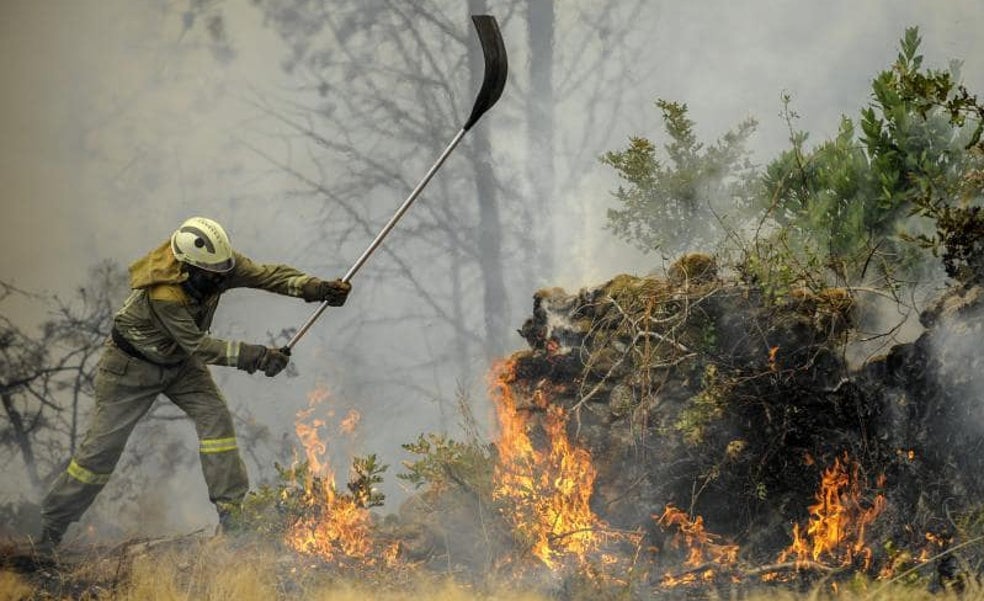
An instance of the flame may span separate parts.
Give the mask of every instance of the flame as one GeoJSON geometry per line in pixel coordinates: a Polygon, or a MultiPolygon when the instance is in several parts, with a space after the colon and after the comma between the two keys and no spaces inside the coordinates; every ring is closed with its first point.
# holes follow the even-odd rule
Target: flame
{"type": "MultiPolygon", "coordinates": [[[[794,542],[778,556],[781,563],[792,558],[799,564],[824,561],[841,566],[850,566],[860,559],[864,570],[870,569],[872,552],[865,542],[867,528],[885,508],[886,502],[884,495],[876,494],[867,508],[863,502],[863,480],[860,476],[860,465],[845,453],[842,458],[837,456],[833,465],[824,471],[819,489],[815,496],[817,502],[809,508],[810,516],[808,523],[805,527],[795,523],[792,534],[794,542]]],[[[878,477],[878,486],[884,486],[884,477],[878,477]]]]}
{"type": "Polygon", "coordinates": [[[949,537],[941,536],[929,531],[923,535],[927,543],[921,550],[919,556],[915,559],[919,563],[924,563],[931,560],[935,556],[948,547],[952,541],[949,537]]]}
{"type": "Polygon", "coordinates": [[[374,549],[371,537],[371,519],[367,510],[357,505],[352,498],[336,495],[333,483],[325,488],[322,500],[323,509],[315,515],[303,518],[292,526],[287,536],[287,542],[294,549],[300,552],[319,556],[328,561],[342,557],[347,557],[362,560],[369,560],[374,549]]]}
{"type": "MultiPolygon", "coordinates": [[[[320,387],[308,393],[308,408],[298,411],[295,421],[295,430],[304,450],[306,459],[310,468],[309,475],[330,472],[330,466],[321,462],[327,456],[327,444],[320,439],[319,429],[325,426],[325,420],[312,417],[318,406],[329,398],[330,394],[326,388],[320,387]]],[[[310,486],[310,476],[306,485],[310,486]]]]}
{"type": "Polygon", "coordinates": [[[939,553],[950,545],[950,539],[938,536],[932,532],[926,532],[924,536],[926,543],[916,554],[904,548],[895,548],[891,541],[887,542],[888,555],[877,576],[877,580],[886,580],[896,577],[899,573],[928,562],[935,558],[939,553]]]}
{"type": "Polygon", "coordinates": [[[916,458],[916,453],[914,449],[897,449],[896,453],[898,457],[906,461],[913,462],[916,458]]]}
{"type": "Polygon", "coordinates": [[[718,575],[714,567],[732,567],[737,563],[739,548],[738,544],[722,543],[719,536],[709,532],[705,529],[702,517],[698,515],[693,519],[686,513],[672,505],[667,505],[662,515],[653,517],[661,527],[676,527],[678,532],[671,541],[671,547],[685,549],[687,554],[683,565],[691,570],[680,576],[665,575],[661,582],[663,586],[670,587],[712,580],[718,575]]]}
{"type": "MultiPolygon", "coordinates": [[[[376,548],[371,533],[372,524],[370,511],[358,504],[354,496],[337,494],[334,474],[327,455],[328,447],[320,432],[326,425],[325,419],[313,417],[320,405],[330,397],[327,389],[320,387],[308,394],[309,407],[297,413],[295,428],[303,447],[308,466],[303,484],[302,504],[305,508],[304,516],[290,527],[285,538],[288,545],[298,552],[315,555],[329,561],[344,558],[353,558],[368,564],[374,563],[376,548]]],[[[341,432],[352,433],[359,420],[359,414],[351,410],[339,427],[341,432]]],[[[397,545],[381,550],[384,561],[390,566],[396,559],[397,545]]]]}
{"type": "Polygon", "coordinates": [[[555,355],[557,355],[562,349],[560,342],[556,338],[550,337],[546,342],[545,346],[545,350],[548,360],[555,359],[555,355]]]}
{"type": "Polygon", "coordinates": [[[339,426],[339,431],[344,434],[353,434],[361,419],[361,414],[352,408],[341,422],[339,426]]]}
{"type": "Polygon", "coordinates": [[[589,506],[597,473],[586,450],[571,444],[567,435],[567,417],[562,407],[550,404],[543,386],[532,392],[527,400],[530,405],[542,411],[541,425],[546,436],[545,448],[541,451],[534,448],[528,433],[531,423],[528,414],[517,409],[516,372],[516,359],[512,358],[494,365],[490,375],[490,388],[495,404],[499,429],[498,462],[494,472],[493,498],[509,500],[507,517],[518,534],[529,544],[532,554],[552,569],[565,557],[573,557],[583,563],[587,553],[598,548],[600,543],[598,529],[604,525],[589,506]]]}
{"type": "Polygon", "coordinates": [[[768,357],[768,362],[770,369],[770,371],[774,372],[778,371],[777,358],[778,352],[780,348],[778,345],[770,347],[768,357]]]}

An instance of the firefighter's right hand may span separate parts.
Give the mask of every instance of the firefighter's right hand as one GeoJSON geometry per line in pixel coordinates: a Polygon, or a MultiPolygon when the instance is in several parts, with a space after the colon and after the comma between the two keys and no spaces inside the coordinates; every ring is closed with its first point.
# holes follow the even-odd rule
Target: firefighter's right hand
{"type": "Polygon", "coordinates": [[[332,280],[323,280],[313,277],[301,287],[301,297],[305,300],[309,302],[319,301],[324,302],[331,306],[343,306],[351,289],[351,284],[340,279],[332,280]]]}
{"type": "Polygon", "coordinates": [[[285,369],[289,362],[289,354],[282,349],[273,348],[246,343],[241,343],[236,367],[251,374],[259,370],[269,377],[273,377],[285,369]]]}

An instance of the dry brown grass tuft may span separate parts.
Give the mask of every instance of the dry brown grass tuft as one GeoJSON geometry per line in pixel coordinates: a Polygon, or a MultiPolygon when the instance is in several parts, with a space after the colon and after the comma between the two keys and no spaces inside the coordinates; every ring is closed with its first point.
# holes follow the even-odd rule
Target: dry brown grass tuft
{"type": "Polygon", "coordinates": [[[974,585],[968,586],[963,592],[949,591],[932,592],[925,586],[888,585],[879,583],[871,583],[865,586],[858,586],[856,590],[849,585],[835,591],[828,586],[818,587],[808,592],[799,592],[777,589],[767,589],[744,598],[744,601],[984,601],[984,589],[974,585]]]}
{"type": "Polygon", "coordinates": [[[16,574],[9,572],[0,572],[0,601],[24,601],[31,598],[33,591],[32,587],[25,582],[21,577],[16,574]]]}
{"type": "Polygon", "coordinates": [[[128,581],[115,597],[124,601],[222,601],[233,599],[240,601],[267,601],[285,597],[278,591],[275,559],[271,553],[255,549],[236,548],[218,540],[206,542],[191,549],[171,550],[160,553],[150,553],[134,558],[128,581]]]}
{"type": "Polygon", "coordinates": [[[504,590],[497,592],[478,592],[464,585],[452,581],[436,582],[422,581],[406,590],[385,592],[381,594],[371,586],[339,584],[327,586],[311,592],[310,596],[303,597],[307,601],[362,601],[366,599],[377,601],[415,601],[421,599],[440,601],[546,601],[546,597],[536,594],[504,590]]]}
{"type": "Polygon", "coordinates": [[[383,601],[407,601],[421,599],[444,601],[544,601],[546,596],[503,589],[495,592],[480,591],[456,581],[412,572],[367,574],[362,577],[348,573],[342,575],[337,571],[269,546],[238,545],[217,539],[179,549],[156,550],[134,557],[126,579],[117,586],[111,598],[115,601],[254,601],[361,601],[368,599],[383,601]]]}
{"type": "MultiPolygon", "coordinates": [[[[78,566],[54,579],[68,586],[59,590],[34,588],[29,577],[0,571],[0,601],[26,601],[38,599],[85,599],[91,601],[303,601],[414,601],[420,599],[440,601],[544,601],[556,597],[557,591],[516,590],[520,582],[481,587],[411,566],[403,570],[387,569],[372,571],[359,566],[331,567],[270,544],[229,541],[220,539],[183,541],[174,546],[121,550],[86,557],[78,566]]],[[[756,601],[984,601],[984,588],[971,580],[961,595],[951,591],[931,593],[923,580],[913,585],[858,580],[839,583],[837,592],[829,582],[804,593],[773,586],[754,591],[700,590],[669,592],[669,598],[756,601]]],[[[587,583],[582,590],[565,590],[566,599],[615,599],[662,598],[661,590],[604,590],[600,598],[587,583]]]]}

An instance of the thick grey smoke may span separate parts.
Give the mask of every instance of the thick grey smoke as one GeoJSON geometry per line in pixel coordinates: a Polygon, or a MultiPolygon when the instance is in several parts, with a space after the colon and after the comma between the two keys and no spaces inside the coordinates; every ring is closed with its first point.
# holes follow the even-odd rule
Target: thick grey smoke
{"type": "MultiPolygon", "coordinates": [[[[216,3],[224,28],[219,32],[185,18],[186,3],[155,0],[8,0],[0,4],[0,181],[4,183],[0,279],[25,290],[70,296],[87,269],[104,258],[127,264],[166,237],[183,218],[203,213],[225,224],[239,250],[260,261],[285,262],[327,278],[341,275],[367,241],[352,235],[349,257],[311,254],[322,234],[309,225],[324,212],[323,202],[291,195],[297,183],[270,163],[293,151],[286,132],[252,103],[257,97],[290,99],[301,85],[280,67],[289,51],[251,3],[216,3]]],[[[624,38],[641,50],[625,73],[633,80],[596,148],[581,149],[587,161],[557,160],[558,182],[572,182],[561,205],[570,208],[549,216],[556,234],[555,274],[537,274],[537,281],[573,288],[597,283],[619,272],[643,272],[661,268],[662,258],[642,255],[602,230],[614,175],[595,158],[640,133],[661,143],[661,122],[653,101],[659,97],[686,103],[703,139],[710,142],[749,115],[759,120],[759,132],[752,140],[755,161],[764,162],[786,144],[786,126],[778,116],[781,93],[791,93],[801,128],[818,141],[835,133],[840,115],[854,116],[868,98],[870,78],[892,62],[905,26],[919,25],[928,62],[944,67],[950,58],[965,59],[964,75],[971,90],[984,90],[984,13],[976,0],[936,3],[914,0],[807,2],[717,0],[698,3],[648,2],[624,38]]],[[[474,361],[467,378],[431,367],[400,396],[367,399],[355,384],[360,377],[332,366],[353,365],[348,344],[358,342],[358,364],[367,374],[386,374],[395,353],[425,353],[450,346],[449,333],[424,331],[415,339],[360,340],[346,323],[402,299],[405,291],[378,283],[360,289],[358,280],[351,304],[329,314],[295,354],[299,378],[268,380],[219,369],[215,371],[233,406],[247,410],[271,431],[270,449],[291,446],[293,419],[311,390],[323,385],[333,391],[338,416],[354,406],[364,413],[356,453],[379,452],[391,467],[390,482],[402,457],[399,444],[454,421],[452,402],[459,388],[480,395],[486,365],[474,361]]],[[[223,337],[261,340],[304,321],[312,307],[259,293],[243,292],[226,298],[214,330],[223,337]]],[[[172,424],[176,434],[189,442],[180,460],[192,460],[178,481],[156,487],[156,494],[173,496],[160,521],[179,529],[209,521],[204,488],[196,468],[190,424],[172,424]]],[[[573,31],[596,2],[557,2],[557,61],[592,51],[573,31]]],[[[504,164],[521,156],[522,135],[513,119],[491,112],[484,125],[492,129],[495,159],[504,164]]],[[[524,83],[524,26],[515,19],[504,26],[513,69],[511,85],[524,83]]],[[[584,98],[564,98],[556,119],[558,140],[575,141],[584,98]]],[[[9,316],[28,330],[46,317],[44,306],[18,299],[3,306],[9,316]]],[[[532,290],[514,290],[511,312],[517,328],[530,309],[532,290]]],[[[472,99],[465,80],[459,93],[465,105],[472,99]]],[[[271,463],[276,458],[266,449],[258,460],[271,463]]],[[[5,474],[0,490],[17,485],[5,474]]],[[[338,82],[332,93],[345,94],[345,82],[338,82]]],[[[344,174],[348,164],[325,166],[344,174]]],[[[400,248],[399,230],[388,244],[400,248]]]]}

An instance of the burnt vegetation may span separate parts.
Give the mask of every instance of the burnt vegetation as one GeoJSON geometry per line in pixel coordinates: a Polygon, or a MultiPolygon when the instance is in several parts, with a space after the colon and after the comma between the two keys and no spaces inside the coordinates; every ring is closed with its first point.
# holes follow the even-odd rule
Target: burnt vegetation
{"type": "Polygon", "coordinates": [[[760,171],[743,160],[743,143],[754,124],[746,122],[707,149],[697,141],[683,104],[659,101],[666,125],[668,163],[659,160],[655,145],[642,137],[602,158],[623,177],[609,221],[613,232],[645,248],[673,252],[720,240],[717,253],[683,253],[662,274],[621,276],[579,291],[540,289],[520,333],[530,344],[494,372],[493,398],[508,411],[499,410],[500,437],[485,456],[495,465],[490,484],[474,484],[474,460],[464,463],[467,453],[442,454],[436,446],[414,448],[445,467],[416,475],[433,486],[427,494],[447,499],[468,493],[505,516],[511,547],[548,565],[573,567],[573,583],[588,574],[629,594],[654,587],[747,586],[775,582],[904,581],[940,588],[977,569],[981,559],[979,447],[981,427],[979,360],[972,341],[981,327],[978,206],[981,199],[981,106],[956,80],[956,72],[925,70],[916,28],[901,39],[897,62],[873,80],[872,103],[861,112],[860,133],[846,117],[837,138],[807,149],[805,134],[794,131],[795,114],[786,98],[791,148],[760,171]],[[921,305],[908,300],[917,282],[941,266],[950,280],[945,290],[921,305]],[[590,517],[572,515],[581,509],[571,489],[591,486],[590,517]],[[531,518],[552,515],[541,538],[529,530],[531,518]],[[709,220],[715,227],[680,237],[681,226],[709,220]],[[923,332],[904,339],[897,334],[906,320],[917,321],[923,332]],[[590,468],[571,471],[580,450],[590,455],[590,468]],[[578,546],[568,540],[587,530],[597,537],[578,546]],[[880,317],[888,307],[899,318],[888,325],[880,317]],[[557,441],[559,422],[570,448],[557,441]],[[664,235],[665,222],[682,224],[664,235]]]}
{"type": "MultiPolygon", "coordinates": [[[[482,434],[465,395],[458,399],[464,436],[429,433],[403,445],[410,456],[398,474],[415,492],[395,513],[381,514],[385,500],[376,488],[387,470],[373,454],[356,460],[347,488],[335,485],[333,474],[317,473],[315,459],[279,471],[281,480],[253,494],[245,512],[253,538],[277,549],[274,593],[288,598],[316,574],[364,579],[399,588],[414,574],[447,574],[478,589],[503,580],[565,598],[692,598],[753,591],[761,587],[856,586],[871,591],[899,582],[923,590],[973,588],[984,558],[983,407],[979,339],[984,326],[981,201],[984,196],[983,106],[958,80],[956,71],[923,68],[917,29],[904,33],[896,62],[873,80],[871,104],[860,112],[860,131],[845,117],[837,137],[809,149],[787,98],[790,148],[760,170],[746,162],[744,145],[755,124],[746,122],[707,149],[697,141],[684,104],[661,100],[669,161],[662,162],[655,144],[641,137],[601,158],[622,177],[608,227],[629,242],[676,257],[665,270],[644,275],[623,274],[577,291],[546,287],[533,295],[532,313],[519,328],[528,345],[491,369],[489,392],[498,414],[492,438],[482,434]],[[945,272],[947,287],[923,304],[912,303],[916,283],[935,270],[945,272]],[[919,328],[917,334],[901,339],[902,326],[919,328]],[[713,227],[691,232],[696,222],[713,222],[713,227]]],[[[7,397],[38,390],[14,379],[22,365],[16,328],[4,323],[6,431],[0,441],[27,461],[23,444],[51,408],[19,409],[7,397]]],[[[122,590],[134,577],[139,561],[157,547],[135,545],[99,587],[122,590]]],[[[70,595],[71,587],[57,571],[38,577],[38,590],[70,595]]],[[[66,364],[84,377],[84,361],[66,364]]]]}

